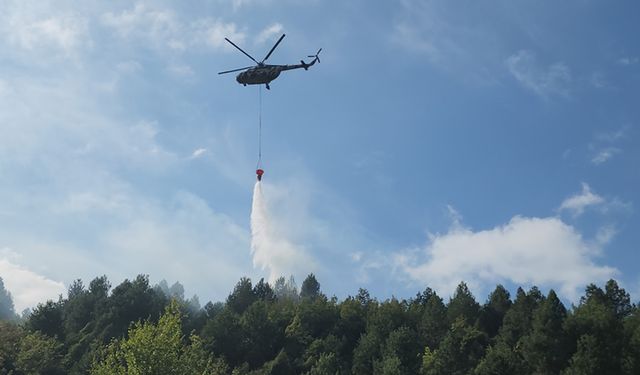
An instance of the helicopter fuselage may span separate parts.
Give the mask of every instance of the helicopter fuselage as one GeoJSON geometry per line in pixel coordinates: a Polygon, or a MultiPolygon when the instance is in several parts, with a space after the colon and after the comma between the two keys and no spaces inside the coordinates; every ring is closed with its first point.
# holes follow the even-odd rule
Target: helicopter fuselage
{"type": "Polygon", "coordinates": [[[259,66],[251,68],[243,72],[239,73],[236,77],[236,81],[241,84],[245,85],[262,84],[268,84],[279,76],[282,70],[283,66],[275,65],[266,65],[264,66],[259,66]]]}
{"type": "Polygon", "coordinates": [[[245,85],[262,84],[267,84],[276,79],[282,71],[297,69],[302,68],[307,69],[315,63],[315,60],[308,64],[301,61],[301,64],[289,65],[263,65],[250,68],[240,73],[236,77],[236,81],[241,84],[245,85]]]}

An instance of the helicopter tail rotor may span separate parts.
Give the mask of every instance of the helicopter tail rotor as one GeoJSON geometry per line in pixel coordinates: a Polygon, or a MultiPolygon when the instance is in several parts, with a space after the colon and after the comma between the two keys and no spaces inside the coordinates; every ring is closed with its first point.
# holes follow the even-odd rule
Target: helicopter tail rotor
{"type": "Polygon", "coordinates": [[[319,63],[320,63],[319,54],[322,50],[322,48],[320,48],[315,55],[310,55],[307,57],[313,58],[319,63]]]}

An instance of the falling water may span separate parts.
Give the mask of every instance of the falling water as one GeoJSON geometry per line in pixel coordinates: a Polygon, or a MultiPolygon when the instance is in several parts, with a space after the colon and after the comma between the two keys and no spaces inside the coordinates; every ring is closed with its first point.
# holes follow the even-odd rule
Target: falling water
{"type": "Polygon", "coordinates": [[[302,248],[294,246],[283,234],[278,231],[274,222],[270,216],[268,210],[268,206],[263,193],[262,186],[262,182],[258,181],[255,183],[254,190],[251,217],[251,250],[253,258],[253,265],[269,272],[269,281],[273,282],[279,277],[284,275],[297,274],[301,271],[306,272],[311,272],[307,268],[312,267],[313,262],[302,248]]]}

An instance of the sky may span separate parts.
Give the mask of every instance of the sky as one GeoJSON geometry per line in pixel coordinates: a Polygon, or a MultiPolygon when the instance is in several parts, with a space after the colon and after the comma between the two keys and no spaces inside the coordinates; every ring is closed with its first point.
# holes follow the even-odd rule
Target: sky
{"type": "Polygon", "coordinates": [[[460,0],[336,1],[306,0],[98,1],[0,1],[0,273],[18,311],[62,294],[73,280],[107,275],[113,285],[146,273],[152,283],[181,281],[188,295],[197,294],[201,301],[223,301],[242,276],[269,279],[291,275],[299,282],[314,272],[324,293],[343,298],[365,288],[378,299],[412,296],[429,286],[447,299],[463,279],[481,303],[496,285],[553,288],[569,303],[577,302],[587,284],[616,279],[637,301],[640,297],[640,219],[637,212],[640,199],[640,83],[639,4],[634,1],[464,1],[460,0]],[[226,36],[260,60],[283,32],[286,37],[267,62],[293,65],[322,47],[321,62],[308,70],[285,71],[267,90],[238,84],[233,74],[220,75],[216,72],[252,65],[250,60],[223,40],[226,36]],[[258,149],[258,121],[262,119],[262,164],[265,174],[261,188],[273,235],[286,250],[252,252],[250,219],[258,149]]]}

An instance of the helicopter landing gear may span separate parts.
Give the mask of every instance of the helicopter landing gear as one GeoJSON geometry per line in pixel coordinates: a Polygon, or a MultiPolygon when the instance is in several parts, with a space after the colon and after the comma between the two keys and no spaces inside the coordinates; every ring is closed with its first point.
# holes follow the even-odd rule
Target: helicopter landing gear
{"type": "Polygon", "coordinates": [[[270,87],[268,83],[265,84],[265,85],[268,90],[270,90],[270,87]]]}

